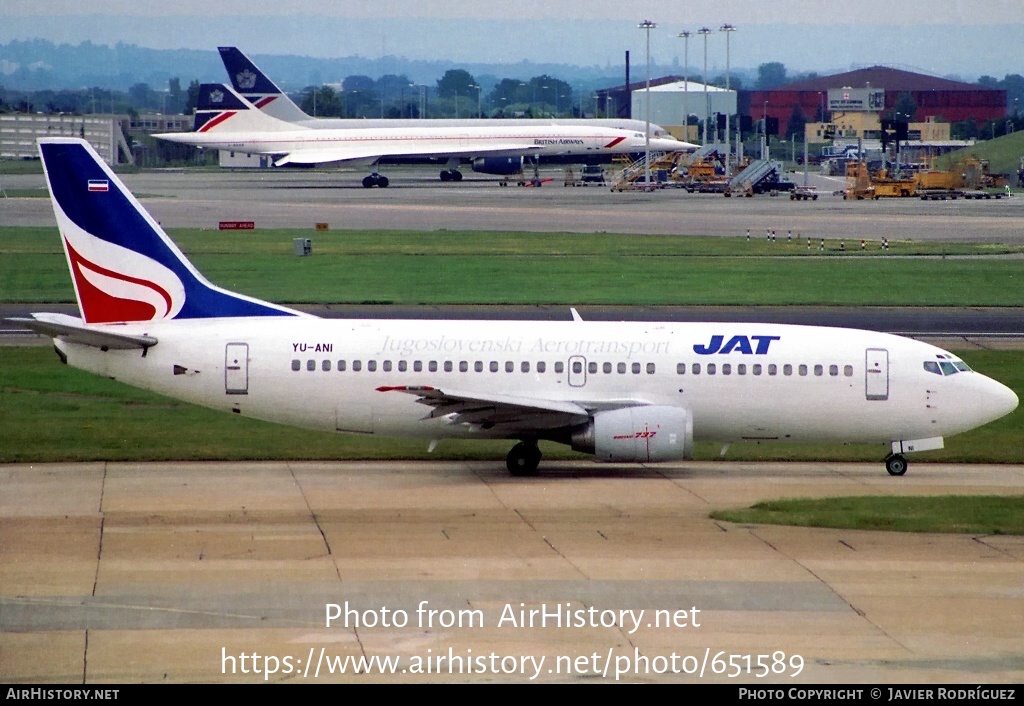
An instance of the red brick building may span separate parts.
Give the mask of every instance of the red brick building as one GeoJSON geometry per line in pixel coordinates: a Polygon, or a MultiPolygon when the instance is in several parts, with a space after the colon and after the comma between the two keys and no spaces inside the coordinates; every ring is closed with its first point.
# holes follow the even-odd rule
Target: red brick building
{"type": "Polygon", "coordinates": [[[924,121],[930,117],[940,117],[950,122],[972,119],[978,123],[1007,116],[1007,98],[1006,91],[880,66],[868,68],[801,81],[770,89],[739,91],[739,111],[757,121],[765,115],[779,119],[780,131],[784,131],[795,106],[799,106],[806,121],[816,121],[822,108],[828,109],[828,90],[844,88],[879,88],[885,91],[885,112],[892,110],[901,94],[909,93],[918,107],[911,121],[924,121]]]}

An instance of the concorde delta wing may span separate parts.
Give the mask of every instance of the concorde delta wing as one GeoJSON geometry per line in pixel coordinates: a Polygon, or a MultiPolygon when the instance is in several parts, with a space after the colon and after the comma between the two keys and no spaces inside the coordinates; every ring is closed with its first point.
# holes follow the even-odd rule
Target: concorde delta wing
{"type": "Polygon", "coordinates": [[[283,166],[289,164],[320,164],[349,161],[374,160],[385,156],[394,157],[474,157],[493,154],[521,156],[531,154],[541,148],[537,146],[525,146],[521,143],[493,144],[482,146],[465,147],[460,144],[461,140],[453,139],[449,143],[435,141],[424,144],[406,143],[397,148],[383,143],[379,140],[364,139],[346,143],[338,143],[327,146],[296,149],[275,161],[275,166],[283,166]]]}
{"type": "Polygon", "coordinates": [[[423,419],[446,418],[450,423],[472,425],[487,429],[501,427],[510,433],[562,428],[586,422],[590,413],[578,404],[566,401],[559,401],[462,391],[424,386],[383,386],[378,388],[377,392],[401,392],[417,396],[416,402],[433,408],[423,419]]]}

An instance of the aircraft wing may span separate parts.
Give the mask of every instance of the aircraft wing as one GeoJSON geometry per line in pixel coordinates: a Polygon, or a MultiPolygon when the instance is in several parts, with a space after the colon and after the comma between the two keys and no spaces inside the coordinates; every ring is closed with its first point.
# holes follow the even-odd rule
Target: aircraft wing
{"type": "Polygon", "coordinates": [[[30,318],[13,317],[6,320],[23,326],[42,335],[63,339],[69,342],[100,348],[122,350],[139,348],[145,350],[157,344],[157,339],[151,336],[122,334],[110,331],[108,327],[101,328],[85,324],[81,319],[63,314],[47,313],[33,313],[30,318]]]}
{"type": "Polygon", "coordinates": [[[380,392],[400,392],[417,396],[416,402],[432,408],[424,419],[446,417],[450,423],[473,425],[489,429],[500,427],[510,432],[521,430],[553,429],[585,422],[589,416],[587,409],[573,402],[471,392],[422,386],[383,386],[376,389],[380,392]]]}
{"type": "MultiPolygon", "coordinates": [[[[399,148],[376,145],[371,141],[356,141],[352,144],[328,145],[306,149],[299,149],[289,153],[275,161],[275,166],[283,166],[287,164],[319,164],[335,162],[376,159],[383,157],[407,157],[411,156],[432,157],[471,157],[494,154],[509,155],[527,155],[539,150],[540,146],[525,146],[520,143],[515,143],[470,147],[465,147],[455,144],[448,148],[436,143],[419,145],[413,144],[404,144],[399,148]]],[[[453,138],[452,143],[460,142],[453,138]]]]}

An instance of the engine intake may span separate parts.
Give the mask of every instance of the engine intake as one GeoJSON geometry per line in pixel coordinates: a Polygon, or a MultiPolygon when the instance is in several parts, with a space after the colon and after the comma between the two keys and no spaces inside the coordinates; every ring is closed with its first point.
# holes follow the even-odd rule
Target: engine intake
{"type": "Polygon", "coordinates": [[[691,458],[693,447],[693,420],[690,411],[677,407],[653,406],[631,407],[599,412],[592,417],[589,423],[572,434],[571,445],[574,450],[595,454],[596,460],[614,462],[654,462],[678,460],[691,458]]]}

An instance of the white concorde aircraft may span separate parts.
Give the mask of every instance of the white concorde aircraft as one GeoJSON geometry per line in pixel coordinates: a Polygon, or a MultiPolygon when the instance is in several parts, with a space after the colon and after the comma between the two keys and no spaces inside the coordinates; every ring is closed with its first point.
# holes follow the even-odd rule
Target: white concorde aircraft
{"type": "Polygon", "coordinates": [[[887,446],[887,472],[901,476],[908,468],[903,453],[943,447],[943,438],[998,419],[1018,407],[1018,397],[1009,388],[972,370],[956,356],[934,346],[888,334],[859,330],[778,324],[585,322],[574,313],[572,322],[420,320],[325,320],[216,287],[204,279],[89,145],[74,138],[44,138],[38,143],[82,317],[40,313],[13,321],[54,338],[56,352],[66,364],[210,408],[296,426],[382,437],[455,438],[517,439],[506,460],[513,475],[535,474],[540,460],[539,439],[561,442],[604,461],[645,463],[689,458],[695,440],[708,439],[726,443],[747,439],[819,442],[871,442],[887,446]]]}
{"type": "MultiPolygon", "coordinates": [[[[670,134],[662,126],[642,120],[623,118],[466,118],[459,119],[443,118],[326,118],[310,116],[297,105],[247,56],[235,47],[219,47],[218,50],[234,90],[266,114],[281,120],[317,129],[371,127],[454,126],[561,125],[579,125],[608,127],[633,131],[648,132],[653,137],[664,137],[670,134]]],[[[419,91],[410,91],[409,97],[419,97],[419,91]]]]}
{"type": "MultiPolygon", "coordinates": [[[[493,174],[514,174],[522,171],[524,158],[566,157],[589,158],[641,152],[677,152],[696,147],[669,137],[649,138],[642,132],[586,125],[553,125],[539,122],[529,125],[417,126],[363,128],[317,129],[276,119],[259,111],[247,100],[224,84],[202,84],[200,88],[193,132],[156,134],[158,139],[208,148],[274,156],[276,166],[340,163],[375,165],[383,158],[448,158],[450,179],[458,180],[461,176],[452,166],[463,160],[471,162],[475,171],[493,174]]],[[[374,172],[363,180],[364,187],[388,186],[388,179],[374,172]]]]}

